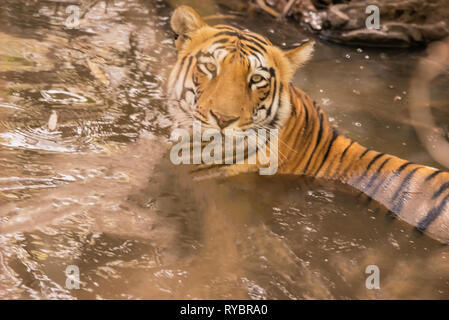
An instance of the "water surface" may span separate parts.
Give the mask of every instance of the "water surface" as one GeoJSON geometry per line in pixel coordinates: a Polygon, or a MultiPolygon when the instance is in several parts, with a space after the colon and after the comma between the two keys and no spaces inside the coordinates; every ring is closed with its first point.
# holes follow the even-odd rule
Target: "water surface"
{"type": "MultiPolygon", "coordinates": [[[[176,59],[169,19],[172,9],[167,2],[130,0],[110,2],[106,11],[104,1],[89,9],[81,21],[80,30],[69,30],[64,26],[67,15],[64,7],[45,1],[6,0],[0,6],[0,231],[0,298],[5,299],[260,299],[449,298],[449,250],[426,237],[412,233],[412,227],[393,219],[380,207],[370,205],[350,189],[335,182],[318,181],[302,177],[265,177],[245,175],[225,180],[193,181],[185,168],[175,167],[169,162],[167,153],[171,122],[166,111],[164,88],[170,68],[176,59]],[[367,290],[365,268],[373,264],[379,266],[381,273],[381,290],[367,290]],[[70,264],[80,268],[80,290],[67,289],[65,270],[70,264]]],[[[314,59],[296,74],[293,83],[314,97],[341,132],[367,146],[421,163],[438,167],[418,140],[407,112],[409,82],[418,59],[426,54],[423,50],[379,50],[340,46],[318,41],[314,59]]],[[[226,19],[209,19],[210,23],[227,23],[261,33],[285,49],[313,36],[296,26],[253,13],[245,17],[205,1],[200,9],[203,15],[226,14],[226,19]]],[[[448,125],[449,78],[447,73],[434,80],[432,87],[433,110],[440,125],[448,125]]],[[[198,6],[200,1],[183,1],[198,6]]]]}

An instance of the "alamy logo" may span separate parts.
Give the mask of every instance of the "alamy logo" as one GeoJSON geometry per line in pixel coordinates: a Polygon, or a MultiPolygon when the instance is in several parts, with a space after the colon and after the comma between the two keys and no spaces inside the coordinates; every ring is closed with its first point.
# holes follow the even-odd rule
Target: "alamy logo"
{"type": "Polygon", "coordinates": [[[170,158],[173,164],[177,165],[182,164],[204,164],[208,165],[219,164],[246,164],[254,165],[259,164],[263,166],[258,171],[262,175],[274,175],[278,169],[278,130],[274,129],[270,130],[260,129],[237,130],[229,129],[224,130],[224,134],[216,129],[207,129],[203,131],[201,127],[201,122],[195,121],[193,124],[193,136],[188,130],[179,128],[174,130],[171,135],[171,141],[175,142],[170,152],[170,158]]]}
{"type": "Polygon", "coordinates": [[[366,267],[365,272],[366,274],[370,274],[367,278],[365,284],[366,288],[370,290],[374,289],[379,290],[380,288],[380,270],[378,266],[374,265],[370,265],[366,267]]]}
{"type": "Polygon", "coordinates": [[[365,23],[367,29],[372,29],[379,30],[380,28],[380,11],[378,6],[374,5],[368,5],[366,8],[365,13],[370,15],[366,18],[365,23]]]}
{"type": "Polygon", "coordinates": [[[68,265],[65,271],[66,279],[66,288],[70,290],[76,289],[80,289],[80,271],[77,265],[68,265]]]}
{"type": "Polygon", "coordinates": [[[71,5],[66,8],[66,13],[71,15],[66,19],[66,27],[69,29],[79,29],[80,23],[80,7],[76,5],[71,5]]]}

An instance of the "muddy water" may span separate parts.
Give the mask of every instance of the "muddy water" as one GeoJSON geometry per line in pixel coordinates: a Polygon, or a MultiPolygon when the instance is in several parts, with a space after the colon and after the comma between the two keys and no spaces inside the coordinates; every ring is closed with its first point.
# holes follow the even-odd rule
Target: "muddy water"
{"type": "MultiPolygon", "coordinates": [[[[68,30],[64,25],[67,15],[65,6],[43,1],[7,1],[0,6],[0,298],[51,299],[141,299],[232,298],[236,299],[449,298],[449,250],[425,237],[414,234],[409,226],[394,220],[381,208],[367,205],[367,201],[338,183],[295,177],[265,177],[246,175],[224,180],[193,181],[185,168],[172,166],[167,156],[170,121],[165,110],[164,84],[175,57],[169,23],[170,5],[161,1],[116,1],[106,9],[102,2],[88,10],[80,22],[80,30],[68,30]],[[381,271],[380,290],[366,290],[365,267],[376,264],[381,271]],[[66,266],[77,266],[80,272],[80,289],[67,288],[66,266]]],[[[408,119],[407,106],[409,81],[415,64],[424,52],[367,50],[318,43],[315,58],[296,75],[294,84],[310,93],[327,112],[340,131],[368,146],[419,162],[438,167],[419,142],[408,119]]],[[[276,23],[264,16],[252,14],[247,18],[236,15],[223,22],[258,31],[280,46],[288,47],[311,36],[287,23],[276,23]]],[[[433,82],[434,112],[440,125],[449,124],[447,73],[433,82]]],[[[212,5],[201,5],[202,14],[234,13],[212,5]]]]}

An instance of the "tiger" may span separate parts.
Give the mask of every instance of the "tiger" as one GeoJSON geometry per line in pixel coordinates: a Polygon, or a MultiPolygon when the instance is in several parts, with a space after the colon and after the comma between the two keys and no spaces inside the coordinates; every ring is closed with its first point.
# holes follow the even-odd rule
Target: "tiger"
{"type": "MultiPolygon", "coordinates": [[[[417,231],[445,244],[449,242],[449,172],[414,163],[395,156],[370,149],[339,133],[331,124],[326,114],[311,97],[291,83],[294,73],[311,58],[314,50],[314,41],[308,41],[292,49],[284,50],[274,45],[263,35],[221,24],[212,26],[206,23],[192,7],[179,6],[172,15],[170,24],[175,36],[174,41],[177,53],[177,60],[169,76],[167,89],[170,100],[174,102],[170,107],[170,113],[182,126],[189,127],[190,120],[200,121],[207,128],[244,130],[250,128],[279,129],[279,167],[276,175],[305,175],[320,179],[334,180],[350,186],[386,208],[392,216],[409,224],[417,231]]],[[[259,165],[222,165],[218,169],[230,175],[254,171],[259,165]]]]}

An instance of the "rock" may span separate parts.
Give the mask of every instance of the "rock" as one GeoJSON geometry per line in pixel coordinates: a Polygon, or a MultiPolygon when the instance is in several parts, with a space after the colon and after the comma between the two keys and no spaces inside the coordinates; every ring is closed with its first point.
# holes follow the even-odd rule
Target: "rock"
{"type": "Polygon", "coordinates": [[[343,3],[337,0],[327,2],[332,4],[325,6],[315,6],[315,10],[305,10],[299,3],[295,8],[294,18],[306,25],[319,34],[324,39],[340,43],[355,45],[395,47],[408,47],[427,44],[433,41],[440,40],[449,35],[449,8],[447,0],[376,0],[347,1],[343,3]],[[380,30],[368,29],[365,23],[369,15],[365,11],[368,5],[378,5],[380,16],[380,30]]]}

